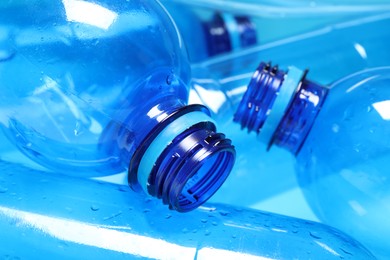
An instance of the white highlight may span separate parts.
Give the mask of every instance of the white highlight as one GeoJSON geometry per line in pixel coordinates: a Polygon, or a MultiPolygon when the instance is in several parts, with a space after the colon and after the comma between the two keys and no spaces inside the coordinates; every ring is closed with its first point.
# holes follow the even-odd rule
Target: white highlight
{"type": "Polygon", "coordinates": [[[377,102],[371,105],[374,107],[374,108],[384,120],[390,120],[390,100],[384,100],[386,101],[377,102]]]}
{"type": "Polygon", "coordinates": [[[339,256],[340,258],[340,254],[338,254],[335,250],[331,248],[327,245],[323,243],[318,241],[317,239],[315,242],[316,243],[321,247],[332,254],[336,256],[339,256]]]}
{"type": "Polygon", "coordinates": [[[82,23],[94,26],[106,30],[112,25],[117,18],[118,14],[114,12],[95,3],[88,2],[79,0],[62,0],[64,5],[67,18],[68,21],[82,23]]]}
{"type": "Polygon", "coordinates": [[[163,257],[170,259],[193,259],[196,254],[196,248],[182,246],[159,239],[128,233],[128,228],[121,228],[127,232],[116,229],[110,229],[110,226],[103,226],[63,219],[2,207],[0,207],[0,213],[18,221],[17,225],[21,225],[31,227],[55,238],[84,245],[100,248],[147,258],[159,259],[163,257]]]}
{"type": "Polygon", "coordinates": [[[361,44],[357,43],[355,43],[354,46],[357,51],[359,54],[363,59],[367,59],[367,53],[365,49],[361,44]]]}

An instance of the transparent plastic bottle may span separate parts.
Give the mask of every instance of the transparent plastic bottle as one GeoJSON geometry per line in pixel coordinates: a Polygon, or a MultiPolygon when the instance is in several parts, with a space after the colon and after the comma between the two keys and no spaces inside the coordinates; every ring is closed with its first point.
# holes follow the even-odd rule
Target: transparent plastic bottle
{"type": "Polygon", "coordinates": [[[0,257],[7,259],[33,259],[37,258],[60,259],[180,259],[364,259],[373,259],[372,254],[353,238],[331,227],[319,223],[258,211],[218,204],[207,204],[187,214],[170,211],[157,200],[145,198],[141,196],[129,196],[129,188],[121,189],[114,185],[45,172],[0,160],[0,169],[2,173],[0,177],[0,238],[2,242],[0,249],[0,257]]]}
{"type": "Polygon", "coordinates": [[[238,50],[259,44],[263,44],[313,30],[323,26],[369,14],[390,11],[390,4],[380,3],[348,3],[348,1],[342,1],[337,4],[333,3],[312,1],[308,2],[274,1],[226,0],[203,1],[199,0],[190,1],[172,0],[164,0],[163,3],[175,21],[188,48],[189,55],[192,62],[197,62],[216,55],[238,50]]]}
{"type": "Polygon", "coordinates": [[[128,169],[128,181],[135,190],[143,189],[146,193],[160,198],[174,210],[186,211],[196,208],[211,196],[225,180],[234,162],[235,152],[230,140],[216,131],[215,123],[210,119],[207,108],[197,105],[187,106],[189,88],[190,70],[183,45],[172,21],[157,1],[96,1],[92,2],[77,0],[49,1],[19,0],[0,5],[0,126],[9,139],[26,155],[42,165],[60,172],[86,177],[99,177],[119,173],[128,169]]]}
{"type": "Polygon", "coordinates": [[[321,221],[341,229],[359,240],[379,256],[390,256],[390,243],[386,238],[390,236],[390,226],[387,221],[390,217],[390,169],[387,164],[390,159],[390,78],[390,67],[368,69],[348,76],[332,84],[329,88],[315,83],[307,78],[307,72],[290,66],[286,72],[267,64],[261,63],[252,80],[239,106],[234,118],[244,129],[258,133],[260,139],[266,143],[270,149],[274,145],[286,149],[296,156],[296,167],[299,181],[310,205],[321,221]]]}
{"type": "Polygon", "coordinates": [[[390,14],[384,14],[339,24],[316,31],[269,44],[212,59],[192,66],[193,86],[190,97],[191,102],[206,104],[212,111],[215,119],[220,127],[234,142],[237,153],[237,159],[232,173],[221,189],[212,197],[213,201],[264,209],[294,216],[316,219],[312,213],[283,198],[291,198],[302,199],[302,195],[297,187],[294,167],[295,163],[294,155],[285,150],[277,147],[267,150],[267,144],[258,141],[256,145],[256,133],[245,134],[241,131],[239,125],[233,122],[233,116],[258,65],[260,60],[272,60],[283,68],[293,64],[297,67],[310,69],[310,77],[315,79],[317,83],[328,85],[336,80],[360,70],[372,67],[388,65],[390,58],[390,51],[388,44],[390,37],[390,14]],[[279,194],[286,194],[286,197],[280,197],[279,194]],[[257,169],[255,175],[253,169],[257,169]]]}

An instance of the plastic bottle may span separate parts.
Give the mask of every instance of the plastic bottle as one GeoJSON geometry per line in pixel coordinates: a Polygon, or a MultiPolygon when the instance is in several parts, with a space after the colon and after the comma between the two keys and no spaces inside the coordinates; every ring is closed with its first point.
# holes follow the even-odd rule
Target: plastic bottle
{"type": "Polygon", "coordinates": [[[197,62],[212,56],[237,50],[258,44],[263,44],[313,30],[322,26],[331,24],[376,12],[390,11],[390,4],[380,3],[350,3],[343,1],[336,4],[322,1],[318,3],[314,1],[306,2],[276,1],[264,1],[236,0],[232,1],[226,0],[203,1],[199,0],[190,1],[172,0],[164,0],[163,3],[175,21],[188,48],[189,55],[192,62],[197,62]]]}
{"type": "Polygon", "coordinates": [[[242,133],[238,124],[233,123],[233,116],[242,97],[260,60],[272,60],[282,67],[286,67],[290,64],[302,68],[310,68],[310,76],[321,84],[329,84],[340,78],[366,68],[387,65],[390,58],[390,51],[388,44],[390,37],[390,14],[386,14],[339,24],[316,31],[232,54],[219,57],[192,66],[193,78],[193,86],[190,98],[191,102],[205,104],[211,109],[218,124],[234,142],[237,152],[237,159],[232,173],[221,189],[212,198],[213,202],[220,202],[263,209],[288,215],[316,220],[316,218],[308,208],[299,203],[292,203],[291,200],[304,199],[296,182],[294,166],[295,162],[294,156],[286,150],[274,146],[269,152],[266,144],[259,142],[255,146],[256,136],[253,132],[247,135],[242,133]],[[257,169],[255,175],[253,169],[257,169]]]}
{"type": "Polygon", "coordinates": [[[275,145],[286,149],[296,156],[298,179],[304,190],[307,200],[320,220],[338,228],[358,239],[380,256],[390,256],[390,242],[386,239],[390,234],[390,226],[387,221],[390,217],[390,184],[388,178],[390,171],[388,164],[390,157],[390,77],[390,67],[369,69],[348,76],[334,83],[328,88],[312,81],[306,77],[307,72],[293,67],[283,71],[262,62],[256,72],[233,119],[245,129],[259,133],[259,138],[270,147],[275,145]]]}
{"type": "Polygon", "coordinates": [[[170,208],[180,211],[189,211],[200,205],[216,191],[228,176],[234,161],[235,153],[230,141],[218,132],[205,107],[197,105],[187,106],[190,72],[183,45],[169,16],[157,1],[133,1],[127,2],[66,0],[44,1],[26,0],[21,1],[11,1],[0,7],[0,126],[10,140],[25,154],[42,165],[60,172],[86,177],[99,177],[120,173],[128,168],[128,180],[133,189],[140,190],[162,199],[170,208]]]}
{"type": "Polygon", "coordinates": [[[145,258],[150,259],[338,259],[373,259],[372,254],[353,238],[333,228],[317,223],[283,216],[265,212],[227,206],[207,204],[187,214],[170,211],[155,199],[146,199],[142,196],[129,196],[129,188],[121,189],[114,185],[45,172],[15,164],[0,161],[0,237],[2,244],[0,248],[0,258],[11,259],[19,258],[80,259],[92,258],[99,259],[145,258]]]}

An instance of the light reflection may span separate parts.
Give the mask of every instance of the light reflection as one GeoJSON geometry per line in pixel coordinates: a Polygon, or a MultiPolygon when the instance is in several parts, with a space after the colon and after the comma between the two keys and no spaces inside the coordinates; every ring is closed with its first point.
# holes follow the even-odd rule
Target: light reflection
{"type": "Polygon", "coordinates": [[[110,10],[95,3],[88,2],[79,0],[62,0],[65,10],[68,21],[82,23],[98,27],[102,29],[107,30],[114,22],[118,16],[118,14],[110,10]]]}
{"type": "Polygon", "coordinates": [[[367,214],[367,210],[358,202],[354,200],[350,200],[349,202],[348,200],[348,203],[351,207],[359,216],[363,216],[367,214]]]}
{"type": "Polygon", "coordinates": [[[365,49],[361,44],[357,43],[355,43],[354,46],[356,50],[363,59],[367,59],[367,53],[365,49]]]}
{"type": "Polygon", "coordinates": [[[377,102],[372,104],[372,105],[374,108],[384,120],[390,120],[390,100],[384,100],[386,101],[377,102]]]}
{"type": "Polygon", "coordinates": [[[332,254],[336,256],[341,257],[341,255],[339,254],[333,249],[327,245],[323,243],[318,241],[317,239],[315,242],[316,243],[321,247],[332,254]]]}
{"type": "Polygon", "coordinates": [[[206,89],[199,85],[194,83],[193,86],[194,88],[197,92],[199,96],[202,100],[202,103],[208,106],[208,108],[212,110],[215,113],[217,113],[225,102],[226,102],[226,97],[224,93],[218,90],[216,90],[206,89]]]}
{"type": "Polygon", "coordinates": [[[17,225],[31,227],[60,240],[72,242],[79,244],[86,245],[142,257],[158,259],[165,257],[171,259],[194,259],[196,252],[196,248],[182,246],[162,240],[111,229],[118,227],[103,226],[63,219],[2,207],[0,207],[0,213],[8,217],[18,221],[17,225]]]}

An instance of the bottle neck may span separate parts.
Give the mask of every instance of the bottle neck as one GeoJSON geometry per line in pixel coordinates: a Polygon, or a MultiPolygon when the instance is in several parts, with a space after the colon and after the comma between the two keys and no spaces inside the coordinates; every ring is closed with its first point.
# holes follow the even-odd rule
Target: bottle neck
{"type": "Polygon", "coordinates": [[[270,64],[261,63],[254,74],[234,117],[234,121],[240,123],[242,129],[248,129],[248,132],[254,131],[258,134],[260,140],[267,143],[269,148],[274,144],[289,150],[294,154],[298,153],[311,129],[328,93],[328,89],[324,87],[306,79],[307,71],[303,71],[291,66],[287,72],[279,70],[277,66],[272,67],[270,64]]]}
{"type": "Polygon", "coordinates": [[[223,134],[217,133],[215,125],[212,121],[206,108],[199,105],[192,105],[178,108],[165,116],[147,135],[134,152],[130,162],[128,179],[132,188],[136,190],[142,189],[147,193],[160,199],[172,209],[182,212],[189,211],[196,208],[207,200],[216,192],[226,179],[234,164],[235,152],[230,140],[225,138],[223,134]]]}
{"type": "Polygon", "coordinates": [[[249,17],[245,16],[234,16],[230,14],[226,13],[215,13],[211,21],[203,24],[204,30],[206,36],[208,51],[209,56],[212,56],[231,51],[237,49],[254,45],[258,42],[256,33],[256,29],[254,25],[251,21],[249,17]]]}

